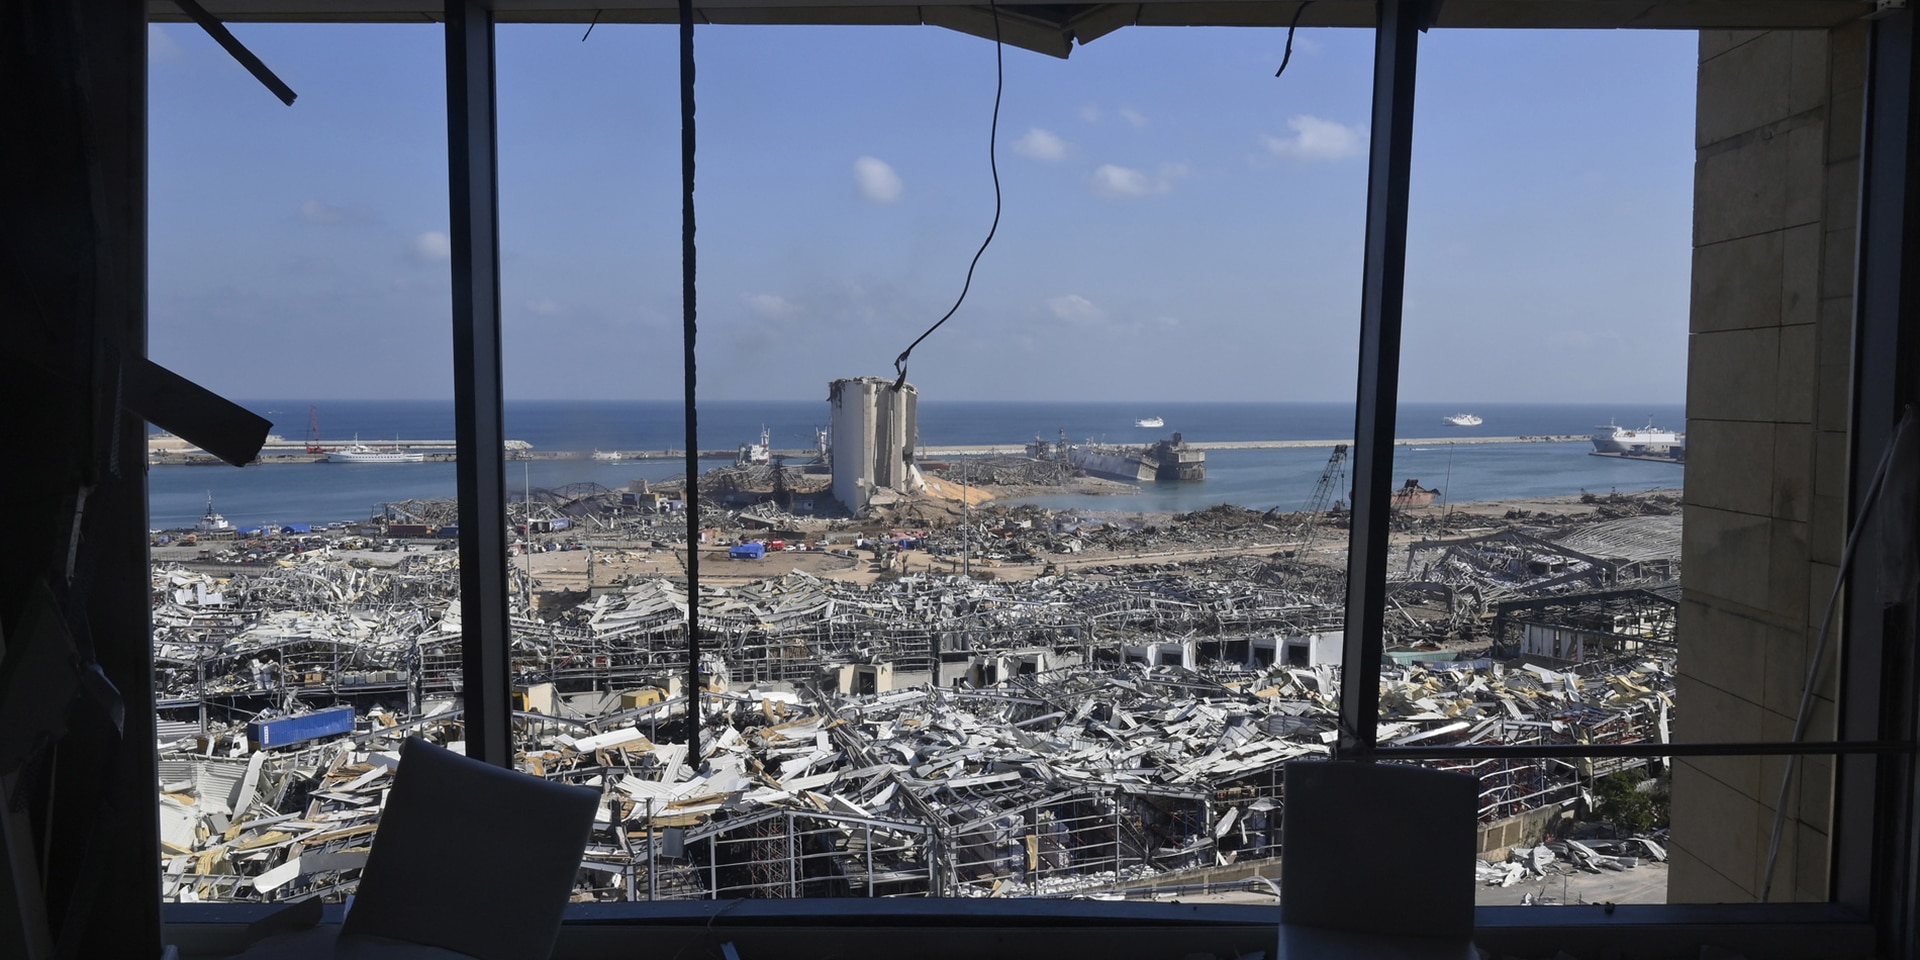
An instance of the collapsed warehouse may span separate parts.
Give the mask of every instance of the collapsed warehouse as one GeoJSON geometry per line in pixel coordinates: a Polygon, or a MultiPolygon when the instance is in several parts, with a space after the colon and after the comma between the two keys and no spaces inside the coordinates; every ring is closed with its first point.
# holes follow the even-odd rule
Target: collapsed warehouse
{"type": "MultiPolygon", "coordinates": [[[[823,896],[1052,896],[1115,890],[1278,857],[1285,761],[1327,753],[1335,737],[1341,626],[1325,571],[1278,553],[988,581],[916,575],[859,585],[794,573],[734,587],[702,586],[703,659],[697,712],[688,717],[685,584],[648,578],[539,620],[516,607],[512,641],[519,767],[532,774],[597,788],[603,800],[576,897],[607,900],[823,896]],[[702,724],[703,757],[686,756],[686,723],[702,724]]],[[[406,735],[459,744],[459,617],[452,554],[410,555],[394,568],[359,568],[315,554],[246,573],[155,570],[156,674],[163,711],[161,803],[168,898],[271,901],[350,893],[406,735]],[[261,726],[315,715],[342,705],[351,729],[277,746],[260,744],[261,726]]],[[[1673,710],[1671,623],[1654,575],[1676,572],[1632,552],[1660,540],[1662,517],[1630,517],[1608,534],[1622,551],[1528,533],[1413,545],[1381,678],[1381,743],[1545,745],[1666,741],[1673,710]],[[1581,642],[1513,660],[1498,644],[1569,616],[1581,642]]],[[[1577,761],[1505,760],[1456,765],[1480,778],[1483,825],[1574,804],[1603,767],[1577,761]]],[[[1181,532],[1047,522],[996,539],[1182,537],[1181,532]]]]}

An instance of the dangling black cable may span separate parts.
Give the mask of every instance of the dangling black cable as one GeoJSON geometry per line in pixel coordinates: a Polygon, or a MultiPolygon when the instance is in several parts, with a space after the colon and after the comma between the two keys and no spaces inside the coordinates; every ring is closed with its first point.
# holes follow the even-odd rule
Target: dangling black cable
{"type": "Polygon", "coordinates": [[[1302,0],[1296,9],[1288,30],[1282,62],[1275,74],[1276,78],[1283,74],[1291,57],[1294,35],[1302,15],[1307,7],[1311,5],[1314,0],[1302,0]]]}
{"type": "Polygon", "coordinates": [[[993,219],[988,233],[969,264],[962,290],[954,305],[935,323],[914,340],[893,362],[898,376],[892,387],[897,391],[904,385],[906,377],[906,362],[913,349],[955,314],[965,299],[977,264],[994,237],[1001,214],[1002,204],[1001,188],[997,172],[997,124],[1004,84],[1003,49],[996,0],[988,0],[993,23],[996,57],[996,91],[990,128],[989,155],[995,202],[993,219]]]}
{"type": "Polygon", "coordinates": [[[698,443],[696,396],[696,224],[694,198],[695,168],[695,87],[694,32],[692,0],[679,0],[680,97],[681,101],[683,348],[686,482],[684,486],[687,528],[687,690],[688,764],[697,771],[703,758],[700,748],[700,686],[699,569],[698,538],[699,534],[698,443]]]}

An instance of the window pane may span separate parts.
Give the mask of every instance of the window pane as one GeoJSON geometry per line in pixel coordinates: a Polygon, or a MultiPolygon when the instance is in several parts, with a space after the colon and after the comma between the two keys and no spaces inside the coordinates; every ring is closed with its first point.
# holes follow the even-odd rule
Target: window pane
{"type": "Polygon", "coordinates": [[[174,436],[152,435],[149,473],[164,897],[171,901],[278,901],[316,896],[337,900],[352,889],[405,733],[458,745],[461,678],[454,526],[443,70],[439,27],[239,25],[235,32],[301,94],[297,110],[284,107],[191,24],[151,26],[150,351],[156,361],[272,420],[274,435],[258,461],[239,469],[216,464],[174,436]]]}
{"type": "MultiPolygon", "coordinates": [[[[1397,580],[1382,672],[1381,743],[1433,745],[1784,741],[1792,738],[1840,542],[1839,511],[1816,517],[1819,497],[1840,495],[1844,466],[1845,367],[1849,251],[1822,245],[1822,217],[1852,204],[1845,156],[1826,153],[1837,120],[1810,120],[1793,161],[1769,140],[1784,115],[1764,92],[1851,42],[1821,34],[1765,33],[1733,58],[1722,35],[1440,32],[1424,43],[1410,236],[1406,345],[1395,478],[1406,484],[1391,567],[1397,580]],[[1767,191],[1796,201],[1755,203],[1767,191]]],[[[1483,835],[1591,830],[1598,826],[1540,826],[1556,817],[1604,821],[1593,800],[1631,780],[1672,797],[1673,900],[1753,900],[1784,770],[1778,759],[1715,756],[1644,767],[1637,763],[1481,762],[1483,835]]],[[[1789,791],[1792,810],[1817,814],[1799,825],[1825,843],[1831,763],[1811,759],[1789,791]]],[[[1775,899],[1824,899],[1825,877],[1791,871],[1769,891],[1775,899]]],[[[1806,736],[1832,738],[1831,685],[1815,685],[1806,736]]],[[[1860,95],[1809,84],[1800,110],[1860,95]]]]}
{"type": "Polygon", "coordinates": [[[1273,36],[1233,30],[1119,33],[1061,63],[1009,47],[996,154],[1003,215],[961,310],[912,354],[912,403],[893,392],[891,359],[951,306],[995,211],[987,153],[995,50],[978,38],[940,30],[703,28],[699,40],[700,411],[703,619],[701,756],[686,755],[686,550],[680,348],[677,72],[671,28],[601,24],[583,47],[575,27],[503,26],[500,83],[509,435],[531,446],[510,468],[511,512],[535,517],[515,653],[530,711],[516,732],[525,770],[603,788],[609,826],[594,836],[583,881],[596,899],[828,896],[1029,896],[1182,882],[1226,861],[1277,869],[1281,763],[1325,752],[1337,691],[1364,159],[1369,37],[1360,33],[1301,36],[1278,110],[1272,104],[1273,36]]]}

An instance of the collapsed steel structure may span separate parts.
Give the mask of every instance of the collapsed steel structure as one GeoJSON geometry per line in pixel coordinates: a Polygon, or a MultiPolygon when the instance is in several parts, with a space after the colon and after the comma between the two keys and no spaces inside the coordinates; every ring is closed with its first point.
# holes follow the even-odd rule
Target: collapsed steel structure
{"type": "MultiPolygon", "coordinates": [[[[1047,896],[1177,881],[1195,871],[1279,856],[1285,762],[1326,753],[1336,738],[1339,642],[1339,574],[1282,550],[1206,560],[1095,567],[1020,581],[912,574],[860,585],[795,573],[728,587],[638,579],[540,619],[515,606],[509,659],[517,682],[515,757],[527,773],[600,789],[603,802],[576,895],[591,900],[838,896],[1047,896]],[[689,603],[703,625],[700,691],[685,690],[689,603]],[[703,756],[687,757],[687,725],[700,724],[703,756]]],[[[343,896],[357,879],[404,736],[461,742],[460,619],[454,554],[406,554],[392,567],[332,560],[324,548],[260,564],[154,570],[156,693],[161,707],[163,856],[170,899],[270,900],[343,896]],[[351,735],[266,749],[249,742],[245,723],[349,704],[358,720],[351,735]]],[[[1381,743],[1542,745],[1666,742],[1673,709],[1671,626],[1678,529],[1660,510],[1600,503],[1603,521],[1411,544],[1392,592],[1378,731],[1381,743]]],[[[966,546],[976,558],[1090,550],[1142,553],[1193,544],[1259,547],[1288,528],[1270,515],[1221,506],[1161,525],[1093,520],[1024,509],[918,536],[931,551],[966,546]]],[[[1483,824],[1577,802],[1606,763],[1503,759],[1448,764],[1479,779],[1483,824]]],[[[634,532],[685,525],[677,515],[605,513],[610,490],[543,491],[524,518],[572,516],[634,532]]],[[[437,516],[437,503],[387,505],[389,516],[416,522],[437,516]]]]}

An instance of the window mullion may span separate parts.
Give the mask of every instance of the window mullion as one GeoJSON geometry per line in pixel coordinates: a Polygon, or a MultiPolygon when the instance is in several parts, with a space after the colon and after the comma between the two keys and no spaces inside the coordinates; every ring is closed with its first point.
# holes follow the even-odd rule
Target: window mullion
{"type": "Polygon", "coordinates": [[[1378,700],[1378,665],[1381,659],[1394,433],[1398,385],[1418,32],[1427,23],[1427,0],[1378,0],[1370,143],[1361,326],[1354,452],[1354,492],[1349,541],[1339,749],[1343,756],[1369,758],[1375,749],[1378,700]]]}
{"type": "Polygon", "coordinates": [[[503,766],[511,766],[509,636],[499,282],[494,26],[492,11],[476,0],[448,0],[445,7],[454,367],[464,712],[467,755],[503,766]]]}

